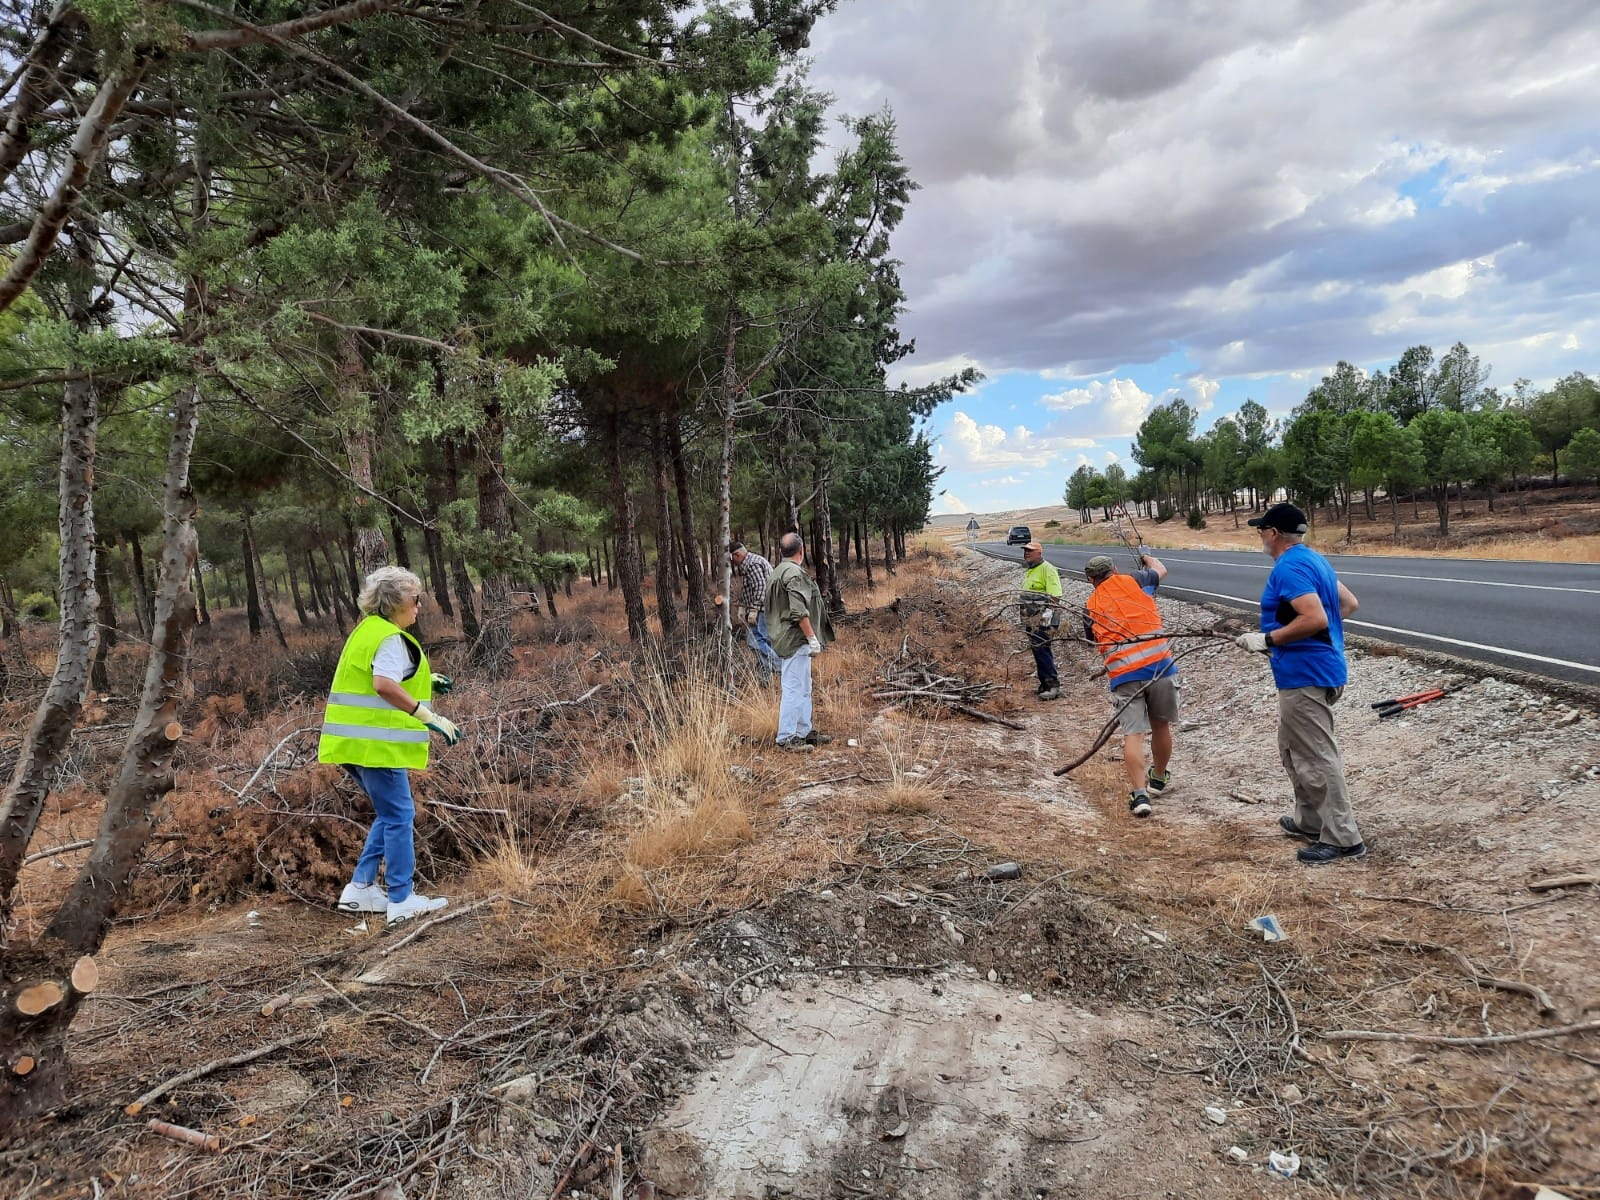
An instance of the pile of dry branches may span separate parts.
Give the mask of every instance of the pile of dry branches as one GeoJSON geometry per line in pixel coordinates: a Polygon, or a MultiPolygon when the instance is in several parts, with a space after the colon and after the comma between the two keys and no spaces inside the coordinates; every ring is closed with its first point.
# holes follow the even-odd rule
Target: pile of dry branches
{"type": "Polygon", "coordinates": [[[1023,728],[1020,724],[979,710],[976,706],[991,692],[1003,688],[1001,684],[969,682],[957,676],[944,674],[925,648],[912,646],[908,635],[897,654],[885,666],[883,672],[884,686],[872,692],[873,698],[886,702],[886,708],[902,707],[925,716],[932,710],[944,708],[984,721],[1016,729],[1023,728]]]}

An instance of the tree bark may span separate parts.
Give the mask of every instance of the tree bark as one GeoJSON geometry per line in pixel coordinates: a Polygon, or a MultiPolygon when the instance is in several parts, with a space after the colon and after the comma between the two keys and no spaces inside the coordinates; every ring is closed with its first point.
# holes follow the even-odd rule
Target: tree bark
{"type": "Polygon", "coordinates": [[[260,589],[260,600],[268,621],[281,648],[287,652],[288,647],[273,600],[258,541],[255,537],[253,527],[249,519],[249,511],[246,507],[244,514],[247,539],[260,589]]]}
{"type": "Polygon", "coordinates": [[[199,618],[199,625],[203,627],[210,624],[210,619],[204,582],[205,572],[202,565],[197,563],[194,575],[194,589],[198,604],[199,618]]]}
{"type": "Polygon", "coordinates": [[[399,516],[394,510],[390,508],[389,515],[390,534],[396,565],[408,570],[413,570],[408,544],[404,534],[404,528],[399,516]]]}
{"type": "Polygon", "coordinates": [[[668,422],[667,430],[677,495],[679,529],[688,584],[687,603],[691,624],[698,629],[704,629],[708,623],[710,610],[707,602],[706,581],[699,550],[699,537],[696,527],[691,482],[683,444],[681,412],[674,412],[668,422]]]}
{"type": "Polygon", "coordinates": [[[33,1059],[36,1069],[23,1076],[0,1071],[0,1129],[55,1105],[63,1094],[66,1081],[65,1035],[86,993],[69,985],[63,1000],[32,1019],[21,1017],[12,999],[35,980],[69,978],[76,961],[99,950],[149,837],[158,805],[175,784],[171,763],[182,729],[177,719],[197,610],[189,584],[198,556],[193,520],[198,507],[187,480],[199,410],[199,388],[183,388],[175,404],[166,475],[160,569],[153,634],[140,706],[88,860],[37,943],[7,956],[7,969],[0,990],[0,1063],[11,1064],[26,1056],[33,1059]]]}
{"type": "Polygon", "coordinates": [[[91,686],[96,692],[109,692],[107,661],[110,650],[115,647],[118,633],[116,609],[109,577],[108,548],[102,537],[96,534],[94,559],[95,587],[98,594],[97,622],[99,627],[98,636],[91,669],[91,686]]]}
{"type": "Polygon", "coordinates": [[[292,601],[299,624],[303,628],[307,627],[310,623],[302,595],[299,581],[298,572],[295,566],[295,555],[292,548],[285,548],[285,555],[292,601]]]}
{"type": "Polygon", "coordinates": [[[430,515],[430,523],[423,527],[423,541],[429,564],[429,574],[435,598],[444,616],[453,620],[455,615],[449,591],[449,582],[443,538],[436,523],[443,501],[443,489],[436,472],[429,471],[425,485],[425,498],[430,515]]]}
{"type": "Polygon", "coordinates": [[[344,519],[343,558],[348,573],[349,587],[349,596],[352,612],[358,613],[357,600],[362,590],[364,577],[357,555],[357,534],[353,521],[346,515],[344,519]]]}
{"type": "Polygon", "coordinates": [[[658,621],[664,640],[676,634],[678,622],[676,602],[676,551],[674,546],[673,519],[665,441],[665,418],[658,412],[649,429],[656,522],[656,560],[655,583],[658,621]]]}
{"type": "Polygon", "coordinates": [[[246,603],[249,638],[253,641],[260,639],[263,627],[260,595],[255,565],[254,542],[251,529],[249,508],[241,509],[241,555],[246,588],[246,603]]]}
{"type": "Polygon", "coordinates": [[[389,562],[389,549],[378,523],[378,515],[373,506],[373,425],[372,400],[364,385],[368,374],[358,335],[347,327],[338,332],[339,352],[338,391],[337,403],[343,420],[345,448],[354,487],[355,519],[355,555],[362,577],[389,562]]]}
{"type": "MultiPolygon", "coordinates": [[[[56,667],[26,735],[11,780],[0,806],[0,944],[3,948],[18,876],[48,793],[49,780],[64,751],[85,701],[97,639],[94,547],[95,541],[93,486],[98,428],[98,393],[91,379],[69,381],[64,387],[58,501],[60,620],[56,667]]],[[[86,301],[90,288],[75,286],[75,316],[82,325],[87,319],[86,301]]]]}
{"type": "MultiPolygon", "coordinates": [[[[462,534],[458,515],[451,515],[452,527],[458,544],[449,550],[449,561],[459,609],[462,634],[470,645],[475,644],[480,635],[480,629],[472,584],[467,565],[459,546],[462,534]]],[[[443,440],[444,468],[444,494],[446,502],[453,509],[459,499],[459,473],[457,447],[453,439],[443,440]]]]}
{"type": "Polygon", "coordinates": [[[622,459],[620,417],[614,412],[607,415],[603,423],[603,435],[617,528],[615,559],[619,583],[622,589],[629,637],[632,644],[641,645],[648,637],[647,616],[643,600],[642,569],[637,554],[635,510],[622,459]]]}
{"type": "Polygon", "coordinates": [[[0,281],[0,311],[7,310],[24,291],[45,260],[71,215],[108,139],[112,127],[151,60],[144,55],[135,55],[122,68],[113,71],[104,79],[80,122],[70,147],[67,165],[53,190],[36,215],[27,238],[10,259],[8,268],[0,281]]]}
{"type": "Polygon", "coordinates": [[[815,567],[818,577],[817,582],[832,612],[841,613],[844,609],[841,589],[833,553],[833,535],[828,475],[825,467],[819,462],[816,468],[816,496],[814,507],[818,528],[817,543],[818,552],[815,567]]]}
{"type": "Polygon", "coordinates": [[[148,638],[150,604],[143,568],[143,554],[138,536],[125,534],[121,536],[123,550],[123,562],[132,595],[136,627],[141,638],[148,638]]]}
{"type": "Polygon", "coordinates": [[[486,403],[482,423],[475,439],[479,530],[487,547],[488,561],[481,563],[482,628],[472,647],[472,659],[491,679],[505,676],[514,664],[512,630],[513,600],[508,558],[515,544],[503,460],[505,432],[504,412],[497,398],[486,403]]]}

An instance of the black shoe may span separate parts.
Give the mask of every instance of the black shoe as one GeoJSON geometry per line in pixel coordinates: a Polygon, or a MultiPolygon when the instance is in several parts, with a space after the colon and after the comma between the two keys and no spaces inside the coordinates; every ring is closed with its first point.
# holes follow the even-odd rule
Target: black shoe
{"type": "Polygon", "coordinates": [[[1050,685],[1041,688],[1038,693],[1038,698],[1042,701],[1052,701],[1060,698],[1060,692],[1058,684],[1052,682],[1050,685]]]}
{"type": "Polygon", "coordinates": [[[1148,794],[1142,790],[1130,792],[1129,803],[1129,810],[1132,815],[1139,818],[1150,817],[1152,809],[1148,794]]]}
{"type": "Polygon", "coordinates": [[[813,730],[805,736],[803,740],[814,746],[831,744],[833,738],[829,735],[813,730]]]}
{"type": "Polygon", "coordinates": [[[1325,864],[1344,859],[1351,859],[1365,857],[1367,851],[1363,841],[1349,847],[1341,847],[1319,841],[1297,852],[1297,857],[1300,862],[1316,865],[1325,864]]]}
{"type": "Polygon", "coordinates": [[[1285,815],[1278,818],[1278,823],[1285,834],[1291,837],[1300,838],[1313,842],[1318,841],[1318,836],[1313,834],[1298,826],[1293,817],[1285,815]]]}
{"type": "Polygon", "coordinates": [[[1147,791],[1153,794],[1160,795],[1171,785],[1171,770],[1158,774],[1152,767],[1147,770],[1147,791]]]}

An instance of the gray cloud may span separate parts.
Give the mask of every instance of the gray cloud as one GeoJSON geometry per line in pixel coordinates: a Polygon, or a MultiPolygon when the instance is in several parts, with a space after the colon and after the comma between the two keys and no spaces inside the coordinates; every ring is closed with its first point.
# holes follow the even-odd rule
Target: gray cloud
{"type": "Polygon", "coordinates": [[[905,324],[926,359],[969,356],[988,368],[1095,373],[1184,350],[1208,376],[1315,369],[1340,357],[1375,362],[1417,342],[1501,345],[1519,372],[1533,363],[1564,371],[1558,346],[1584,330],[1590,343],[1561,353],[1593,361],[1600,311],[1591,274],[1600,256],[1600,68],[1600,8],[1588,1],[1430,0],[1047,3],[942,0],[855,0],[817,28],[813,82],[834,92],[845,112],[892,106],[911,173],[923,184],[895,241],[911,303],[905,324]]]}

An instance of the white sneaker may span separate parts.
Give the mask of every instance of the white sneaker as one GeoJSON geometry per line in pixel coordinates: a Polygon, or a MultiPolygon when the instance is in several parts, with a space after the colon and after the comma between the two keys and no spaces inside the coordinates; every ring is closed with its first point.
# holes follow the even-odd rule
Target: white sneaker
{"type": "Polygon", "coordinates": [[[385,912],[388,903],[386,889],[375,882],[370,884],[362,885],[352,882],[345,886],[337,903],[337,908],[342,911],[354,913],[368,913],[385,912]]]}
{"type": "Polygon", "coordinates": [[[414,892],[403,901],[396,903],[391,901],[387,905],[387,924],[392,925],[410,919],[418,915],[432,912],[446,908],[448,899],[441,897],[433,898],[414,892]]]}

